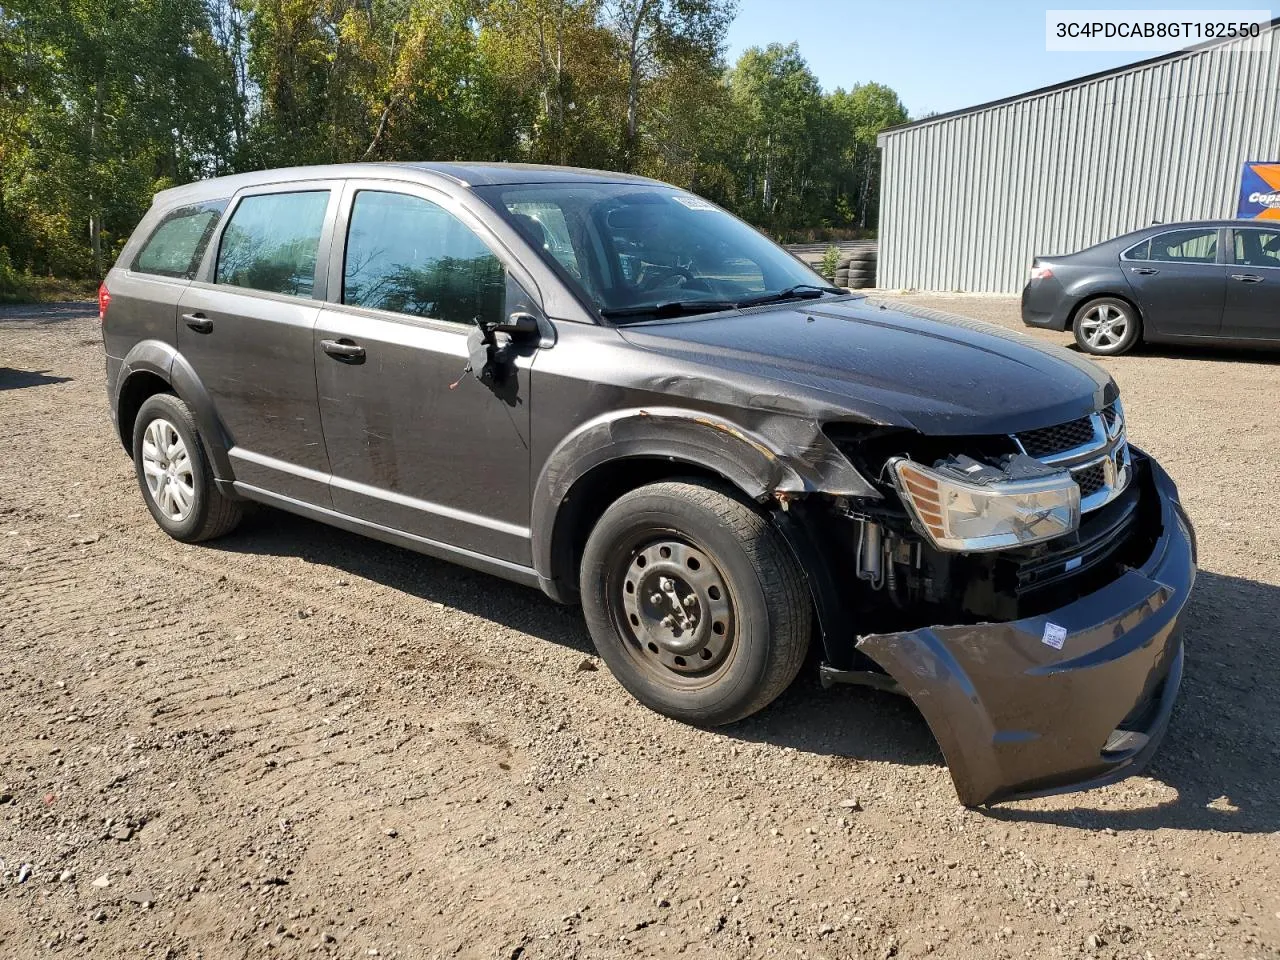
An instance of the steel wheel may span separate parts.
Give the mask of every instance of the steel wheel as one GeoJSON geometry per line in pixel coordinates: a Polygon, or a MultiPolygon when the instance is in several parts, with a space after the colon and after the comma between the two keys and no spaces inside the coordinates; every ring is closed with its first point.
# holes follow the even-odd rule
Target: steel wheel
{"type": "Polygon", "coordinates": [[[157,418],[148,423],[143,436],[141,464],[148,491],[155,505],[167,519],[179,523],[189,517],[195,497],[195,481],[192,462],[186,446],[174,425],[166,419],[157,418]]]}
{"type": "Polygon", "coordinates": [[[811,605],[802,574],[780,533],[763,513],[722,486],[682,478],[643,486],[623,495],[606,509],[587,538],[579,570],[580,593],[593,644],[617,680],[641,702],[668,716],[697,725],[718,725],[743,719],[773,701],[794,678],[804,660],[811,633],[811,605]]]}
{"type": "Polygon", "coordinates": [[[1114,305],[1107,303],[1100,303],[1088,309],[1078,320],[1082,336],[1087,344],[1095,349],[1104,350],[1113,349],[1123,341],[1129,331],[1129,318],[1114,305]]]}
{"type": "Polygon", "coordinates": [[[724,576],[705,552],[683,541],[667,538],[648,542],[635,551],[623,575],[616,580],[617,607],[625,617],[622,625],[629,655],[639,667],[660,683],[684,686],[703,684],[732,658],[736,633],[736,622],[732,598],[724,576]]]}

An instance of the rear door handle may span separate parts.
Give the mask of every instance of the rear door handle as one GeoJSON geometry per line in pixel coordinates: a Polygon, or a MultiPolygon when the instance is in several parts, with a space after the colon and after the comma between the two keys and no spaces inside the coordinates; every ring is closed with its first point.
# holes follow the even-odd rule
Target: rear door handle
{"type": "Polygon", "coordinates": [[[1159,273],[1159,270],[1154,268],[1133,268],[1133,273],[1141,275],[1154,275],[1159,273]]]}
{"type": "Polygon", "coordinates": [[[183,320],[189,328],[200,333],[208,333],[212,332],[213,326],[213,321],[200,313],[190,313],[181,315],[183,320]]]}
{"type": "Polygon", "coordinates": [[[356,343],[345,338],[340,340],[327,339],[321,340],[321,346],[326,353],[344,362],[353,363],[362,363],[365,358],[365,349],[356,343]]]}
{"type": "Polygon", "coordinates": [[[1249,283],[1258,283],[1263,282],[1264,278],[1258,275],[1252,275],[1237,274],[1231,275],[1231,279],[1242,282],[1249,283]]]}

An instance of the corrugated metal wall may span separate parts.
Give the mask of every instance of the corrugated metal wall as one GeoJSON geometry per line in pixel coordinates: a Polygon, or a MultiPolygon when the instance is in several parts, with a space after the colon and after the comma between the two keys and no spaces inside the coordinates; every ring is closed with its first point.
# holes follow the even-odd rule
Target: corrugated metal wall
{"type": "Polygon", "coordinates": [[[882,134],[882,183],[878,287],[1016,293],[1024,284],[1032,255],[1071,252],[1151,222],[1234,216],[1242,163],[1248,160],[1280,160],[1280,29],[1273,28],[1255,52],[1241,52],[1239,43],[1228,43],[1049,92],[882,134]]]}

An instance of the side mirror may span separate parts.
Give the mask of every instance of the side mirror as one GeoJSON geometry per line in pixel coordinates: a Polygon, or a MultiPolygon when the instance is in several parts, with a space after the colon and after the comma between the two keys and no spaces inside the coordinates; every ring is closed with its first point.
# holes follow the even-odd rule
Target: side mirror
{"type": "Polygon", "coordinates": [[[540,335],[540,329],[537,319],[531,314],[524,312],[516,312],[509,315],[505,322],[487,325],[486,330],[491,333],[504,333],[516,338],[525,338],[540,335]]]}

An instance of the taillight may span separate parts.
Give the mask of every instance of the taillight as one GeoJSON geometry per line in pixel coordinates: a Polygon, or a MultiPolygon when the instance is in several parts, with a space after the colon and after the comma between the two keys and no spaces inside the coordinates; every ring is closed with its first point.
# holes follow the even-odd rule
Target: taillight
{"type": "Polygon", "coordinates": [[[105,282],[100,285],[98,292],[98,301],[99,311],[98,318],[100,324],[104,323],[107,311],[110,305],[111,297],[105,282]]]}
{"type": "Polygon", "coordinates": [[[1033,265],[1030,271],[1030,280],[1040,280],[1052,278],[1054,274],[1049,266],[1033,265]]]}

